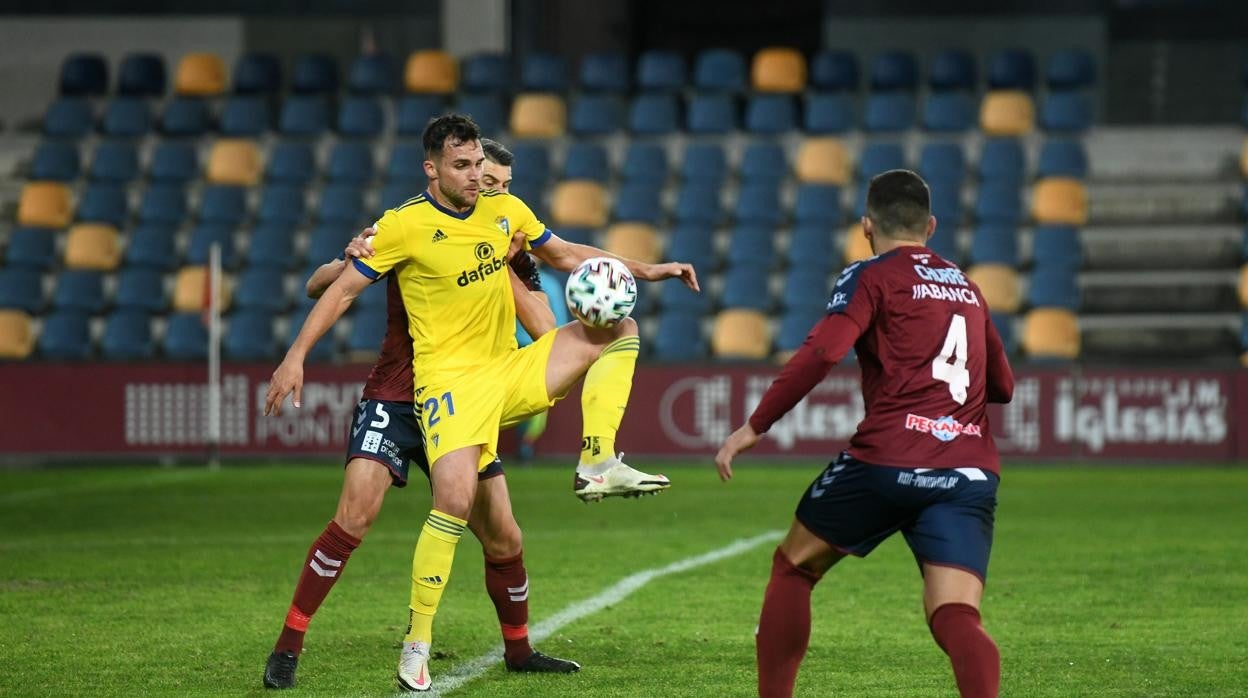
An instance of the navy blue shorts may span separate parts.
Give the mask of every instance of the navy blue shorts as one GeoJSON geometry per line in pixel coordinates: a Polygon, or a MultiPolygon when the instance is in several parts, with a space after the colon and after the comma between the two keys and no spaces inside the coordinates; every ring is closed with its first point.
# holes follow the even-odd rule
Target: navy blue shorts
{"type": "Polygon", "coordinates": [[[798,504],[795,517],[807,528],[837,550],[863,558],[891,535],[900,530],[919,564],[927,563],[964,569],[986,580],[992,537],[999,479],[996,474],[977,468],[964,468],[941,470],[896,468],[863,463],[843,452],[811,485],[798,504]]]}
{"type": "MultiPolygon", "coordinates": [[[[390,472],[395,487],[404,487],[407,483],[410,463],[414,462],[428,477],[429,469],[420,422],[414,413],[414,403],[407,401],[391,401],[366,399],[359,402],[350,432],[346,458],[347,463],[356,458],[372,460],[384,465],[390,472]]],[[[497,459],[478,474],[478,479],[483,480],[503,474],[502,462],[497,459]]]]}

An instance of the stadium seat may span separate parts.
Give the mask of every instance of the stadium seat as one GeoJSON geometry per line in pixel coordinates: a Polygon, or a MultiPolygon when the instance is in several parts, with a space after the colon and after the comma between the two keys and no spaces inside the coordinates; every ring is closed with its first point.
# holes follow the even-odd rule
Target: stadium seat
{"type": "Polygon", "coordinates": [[[693,265],[695,269],[704,274],[715,268],[714,229],[709,223],[682,223],[674,226],[665,256],[670,259],[679,260],[693,265]]]}
{"type": "Polygon", "coordinates": [[[687,145],[682,155],[680,175],[682,179],[719,183],[725,179],[728,173],[727,156],[722,146],[714,142],[695,142],[687,145]]]}
{"type": "Polygon", "coordinates": [[[915,124],[915,104],[913,95],[903,92],[888,92],[868,95],[864,115],[864,127],[868,132],[881,133],[894,133],[913,128],[915,124]]]}
{"type": "Polygon", "coordinates": [[[991,312],[990,318],[1000,337],[1007,356],[1013,356],[1017,354],[1018,350],[1018,342],[1015,333],[1015,315],[1011,314],[991,312]]]}
{"type": "Polygon", "coordinates": [[[282,89],[282,71],[281,64],[276,55],[266,52],[247,52],[235,62],[232,78],[232,89],[237,94],[274,94],[282,89]]]}
{"type": "Polygon", "coordinates": [[[734,214],[736,221],[746,221],[756,223],[763,223],[774,226],[782,222],[784,212],[780,205],[780,195],[778,183],[767,181],[745,183],[738,191],[734,214]]]}
{"type": "Polygon", "coordinates": [[[1007,180],[990,180],[982,181],[978,190],[975,211],[977,220],[981,222],[991,222],[1000,223],[1016,226],[1022,217],[1022,207],[1019,189],[1017,183],[1007,180]]]}
{"type": "Polygon", "coordinates": [[[954,142],[939,142],[927,141],[920,152],[919,171],[926,180],[938,179],[960,184],[965,178],[965,159],[962,146],[954,142]]]}
{"type": "Polygon", "coordinates": [[[1087,177],[1088,171],[1088,164],[1086,152],[1080,142],[1071,140],[1046,140],[1043,145],[1040,152],[1036,173],[1038,177],[1065,177],[1077,179],[1083,179],[1087,177]]]}
{"type": "Polygon", "coordinates": [[[1031,97],[1026,92],[1015,90],[998,90],[987,93],[981,103],[980,114],[980,126],[987,136],[1024,136],[1034,130],[1035,120],[1034,107],[1031,97]]]}
{"type": "Polygon", "coordinates": [[[558,54],[542,51],[536,51],[524,55],[521,64],[520,86],[522,90],[541,92],[563,92],[567,90],[569,85],[569,71],[567,61],[564,57],[558,54]]]}
{"type": "Polygon", "coordinates": [[[108,65],[104,56],[94,53],[75,53],[66,57],[61,66],[59,81],[59,94],[69,96],[99,96],[108,93],[108,65]]]}
{"type": "Polygon", "coordinates": [[[189,97],[176,97],[167,104],[160,120],[160,129],[163,134],[174,137],[199,137],[207,133],[212,128],[212,116],[207,103],[204,99],[189,97]]]}
{"type": "Polygon", "coordinates": [[[283,103],[279,118],[279,131],[286,135],[312,137],[321,135],[328,130],[330,122],[330,107],[323,95],[306,94],[289,96],[283,103]]]}
{"type": "Polygon", "coordinates": [[[376,98],[354,96],[346,99],[341,103],[337,117],[337,131],[346,137],[374,138],[380,136],[385,129],[385,116],[380,102],[376,98]]]}
{"type": "Polygon", "coordinates": [[[617,190],[613,217],[618,221],[644,222],[650,225],[659,225],[663,217],[660,183],[649,180],[624,183],[617,190]]]}
{"type": "MultiPolygon", "coordinates": [[[[702,332],[702,323],[703,313],[699,311],[680,310],[672,311],[665,309],[659,316],[658,328],[652,343],[654,360],[674,362],[691,362],[703,360],[707,355],[707,344],[702,332]]],[[[678,284],[664,284],[664,290],[669,287],[682,286],[678,284]]]]}
{"type": "Polygon", "coordinates": [[[1032,202],[1032,216],[1036,222],[1075,225],[1085,225],[1088,218],[1088,204],[1086,191],[1082,183],[1074,179],[1062,177],[1052,177],[1039,180],[1034,187],[1032,202]]]}
{"type": "Polygon", "coordinates": [[[32,270],[45,271],[51,268],[55,263],[55,247],[56,235],[54,230],[29,227],[18,227],[11,230],[4,258],[8,267],[19,267],[32,270]]]}
{"type": "Polygon", "coordinates": [[[805,59],[798,50],[787,47],[773,47],[760,50],[754,55],[751,70],[751,82],[754,91],[765,92],[799,93],[805,89],[807,77],[805,59]]]}
{"type": "Polygon", "coordinates": [[[853,128],[855,122],[853,97],[848,94],[840,92],[810,94],[806,99],[806,110],[802,117],[802,126],[809,133],[814,135],[843,133],[853,128]]]}
{"type": "Polygon", "coordinates": [[[822,224],[830,227],[839,223],[844,219],[840,206],[840,190],[838,186],[833,184],[824,184],[804,183],[798,186],[794,211],[795,222],[799,224],[822,224]]]}
{"type": "Polygon", "coordinates": [[[830,137],[804,139],[798,153],[797,160],[794,169],[798,180],[802,182],[844,186],[850,181],[851,164],[845,146],[839,139],[830,137]]]}
{"type": "Polygon", "coordinates": [[[395,208],[424,191],[427,187],[427,181],[422,177],[418,179],[398,180],[390,180],[383,187],[378,198],[378,208],[376,212],[378,218],[391,208],[395,208]]]}
{"type": "Polygon", "coordinates": [[[309,265],[314,266],[319,266],[342,254],[351,237],[351,231],[337,224],[327,224],[323,223],[316,226],[308,236],[309,240],[306,257],[309,265]]]}
{"type": "Polygon", "coordinates": [[[146,102],[140,98],[134,97],[118,97],[111,101],[106,108],[101,126],[101,130],[104,135],[115,137],[136,138],[145,136],[150,132],[152,125],[152,115],[146,102]]]}
{"type": "Polygon", "coordinates": [[[746,87],[746,67],[744,57],[733,49],[707,49],[699,52],[695,59],[693,74],[693,87],[699,90],[709,92],[743,92],[746,87]]]}
{"type": "MultiPolygon", "coordinates": [[[[478,125],[483,133],[489,134],[502,132],[507,124],[502,100],[499,96],[492,94],[464,94],[459,95],[456,111],[469,115],[478,125]]],[[[420,127],[423,132],[424,123],[420,127]]]]}
{"type": "Polygon", "coordinates": [[[304,54],[297,57],[293,65],[292,76],[292,89],[295,93],[308,94],[337,93],[339,80],[337,61],[333,57],[325,54],[304,54]]]}
{"type": "Polygon", "coordinates": [[[784,150],[778,143],[762,141],[748,143],[743,153],[739,174],[740,178],[746,182],[761,180],[768,181],[777,181],[786,177],[789,173],[789,168],[784,150]]]}
{"type": "Polygon", "coordinates": [[[406,95],[398,100],[396,110],[396,133],[401,136],[420,136],[429,120],[443,113],[446,109],[446,102],[441,96],[431,95],[406,95]]]}
{"type": "Polygon", "coordinates": [[[411,93],[448,94],[455,92],[459,83],[458,67],[453,56],[439,49],[425,49],[415,51],[409,55],[405,65],[404,76],[404,84],[406,91],[411,93]]]}
{"type": "Polygon", "coordinates": [[[87,223],[74,225],[70,230],[67,237],[64,256],[65,267],[69,269],[83,269],[99,271],[111,271],[116,269],[120,263],[122,250],[117,230],[110,225],[87,223]]]}
{"type": "MultiPolygon", "coordinates": [[[[1237,288],[1238,292],[1238,296],[1241,308],[1248,309],[1248,264],[1243,264],[1240,269],[1237,288]]],[[[1246,343],[1243,348],[1248,351],[1248,343],[1246,343]]]]}
{"type": "Polygon", "coordinates": [[[987,80],[989,88],[995,90],[1004,89],[1030,91],[1034,89],[1036,81],[1036,70],[1035,61],[1031,53],[1024,49],[1007,49],[996,52],[989,57],[987,67],[987,80]]]}
{"type": "Polygon", "coordinates": [[[797,307],[788,310],[781,316],[779,329],[776,336],[776,350],[782,354],[789,354],[797,350],[804,342],[806,337],[817,323],[826,315],[825,309],[827,298],[818,299],[817,305],[812,302],[809,306],[797,307]]]}
{"type": "Polygon", "coordinates": [[[305,215],[305,200],[303,188],[297,184],[275,183],[266,187],[261,196],[257,217],[259,224],[279,224],[291,227],[297,227],[302,223],[305,215]]]}
{"type": "Polygon", "coordinates": [[[163,56],[155,53],[135,53],[126,55],[120,66],[118,78],[118,94],[141,97],[160,97],[165,94],[167,85],[166,67],[163,56]]]}
{"type": "Polygon", "coordinates": [[[63,97],[54,101],[49,107],[45,115],[43,123],[43,133],[48,137],[75,139],[85,136],[92,128],[93,117],[90,104],[86,99],[79,97],[63,97]]]}
{"type": "Polygon", "coordinates": [[[349,91],[358,94],[379,94],[388,95],[396,92],[399,84],[398,67],[392,56],[381,52],[358,56],[353,62],[348,72],[347,85],[349,91]]]}
{"type": "Polygon", "coordinates": [[[677,223],[697,223],[718,224],[723,218],[720,201],[721,187],[718,183],[709,180],[703,181],[691,180],[685,182],[678,192],[674,213],[677,223]]]}
{"type": "Polygon", "coordinates": [[[198,175],[198,159],[196,147],[192,143],[177,141],[164,141],[156,145],[151,161],[148,174],[154,182],[174,184],[182,184],[198,175]]]}
{"type": "Polygon", "coordinates": [[[177,360],[202,360],[207,358],[208,333],[201,312],[180,312],[169,316],[162,344],[162,352],[166,358],[177,360]]]}
{"type": "Polygon", "coordinates": [[[266,133],[271,127],[271,117],[268,103],[263,97],[248,95],[231,96],[225,103],[222,109],[219,126],[222,135],[229,137],[257,137],[266,133]]]}
{"type": "Polygon", "coordinates": [[[172,226],[148,223],[141,225],[129,234],[123,258],[126,267],[145,267],[167,271],[173,269],[179,261],[176,250],[175,239],[176,233],[172,226]]]}
{"type": "Polygon", "coordinates": [[[374,167],[372,147],[369,143],[354,141],[338,141],[331,150],[326,172],[328,179],[335,182],[345,182],[359,184],[366,184],[374,178],[374,167]]]}
{"type": "Polygon", "coordinates": [[[797,107],[794,97],[787,94],[763,94],[750,97],[745,110],[745,129],[751,133],[772,134],[784,133],[797,128],[797,107]]]}
{"type": "Polygon", "coordinates": [[[175,93],[186,96],[209,97],[221,95],[226,91],[227,70],[224,63],[219,56],[211,53],[191,53],[183,56],[178,65],[175,78],[175,93]]]}
{"type": "Polygon", "coordinates": [[[614,255],[647,263],[657,263],[661,258],[661,244],[658,234],[652,226],[643,222],[626,222],[615,224],[608,229],[604,239],[604,249],[614,255]]]}
{"type": "Polygon", "coordinates": [[[769,312],[773,304],[770,297],[768,279],[768,270],[751,264],[730,264],[724,276],[724,283],[719,305],[725,308],[746,308],[762,312],[769,312]]]}
{"type": "Polygon", "coordinates": [[[745,359],[758,360],[768,358],[771,348],[771,336],[770,327],[767,317],[757,310],[741,309],[729,309],[723,311],[716,317],[712,334],[712,346],[714,357],[724,359],[745,359]]]}
{"type": "Polygon", "coordinates": [[[66,270],[57,275],[52,304],[59,310],[70,309],[92,314],[101,312],[106,304],[103,292],[103,276],[100,272],[89,270],[66,270]]]}
{"type": "Polygon", "coordinates": [[[946,92],[935,92],[928,95],[924,102],[922,121],[923,128],[929,131],[944,133],[962,132],[974,128],[976,119],[976,109],[971,95],[961,91],[950,91],[946,92]]]}
{"type": "Polygon", "coordinates": [[[1031,271],[1027,294],[1028,305],[1034,308],[1053,307],[1077,311],[1080,303],[1080,295],[1077,270],[1060,265],[1038,266],[1031,271]]]}
{"type": "Polygon", "coordinates": [[[1248,139],[1245,139],[1244,144],[1241,150],[1239,163],[1241,176],[1248,180],[1248,139]]]}
{"type": "Polygon", "coordinates": [[[932,214],[937,218],[940,230],[953,232],[951,226],[957,226],[962,220],[961,185],[959,181],[943,176],[926,177],[930,191],[930,206],[932,214]]]}
{"type": "Polygon", "coordinates": [[[579,136],[599,136],[612,134],[622,129],[624,125],[624,107],[619,97],[605,94],[584,94],[572,100],[569,124],[572,134],[579,136]]]}
{"type": "Polygon", "coordinates": [[[1040,122],[1043,129],[1049,131],[1075,133],[1085,131],[1093,126],[1093,113],[1091,100],[1088,95],[1077,92],[1048,92],[1041,105],[1040,122]]]}
{"type": "Polygon", "coordinates": [[[1015,227],[1007,223],[983,222],[976,226],[972,236],[970,253],[972,264],[1003,264],[1013,267],[1018,265],[1018,236],[1015,227]]]}
{"type": "Polygon", "coordinates": [[[611,175],[607,150],[603,145],[591,142],[576,142],[571,144],[566,152],[563,170],[563,179],[590,179],[605,184],[611,175]]]}
{"type": "Polygon", "coordinates": [[[565,227],[560,229],[558,234],[560,238],[568,242],[576,244],[594,245],[596,236],[594,229],[579,227],[565,227]]]}
{"type": "MultiPolygon", "coordinates": [[[[377,309],[367,310],[362,309],[351,317],[351,325],[346,338],[346,347],[348,360],[355,363],[370,363],[376,361],[387,329],[387,317],[385,312],[377,309]]],[[[318,345],[325,343],[324,338],[318,345]]]]}
{"type": "Polygon", "coordinates": [[[272,151],[267,165],[266,178],[271,181],[305,184],[316,174],[317,170],[314,152],[310,144],[302,141],[284,141],[277,144],[272,151]]]}
{"type": "MultiPolygon", "coordinates": [[[[313,345],[306,358],[307,363],[326,363],[334,360],[337,352],[337,338],[334,331],[327,333],[313,345]]],[[[303,298],[299,306],[288,316],[287,331],[285,346],[293,344],[304,323],[308,314],[313,306],[311,299],[303,298]]],[[[365,313],[356,313],[352,320],[356,324],[365,313]]],[[[368,313],[368,315],[376,315],[376,313],[368,313]]]]}
{"type": "Polygon", "coordinates": [[[270,361],[277,356],[277,346],[274,331],[274,317],[270,312],[260,309],[252,308],[239,310],[228,317],[222,347],[225,358],[235,361],[270,361]]]}
{"type": "Polygon", "coordinates": [[[762,219],[745,219],[738,222],[731,232],[726,257],[729,267],[742,266],[751,266],[763,272],[771,268],[775,257],[774,251],[776,234],[775,226],[771,221],[762,219]]]}
{"type": "Polygon", "coordinates": [[[1095,60],[1089,52],[1083,49],[1068,49],[1058,51],[1050,55],[1045,68],[1045,79],[1049,89],[1078,89],[1092,86],[1096,79],[1096,69],[1095,60]]]}
{"type": "MultiPolygon", "coordinates": [[[[635,141],[628,143],[620,173],[625,181],[644,180],[660,184],[666,181],[668,176],[668,162],[666,150],[660,144],[639,142],[635,141]]],[[[518,161],[516,168],[520,169],[518,161]]]]}
{"type": "Polygon", "coordinates": [[[460,91],[498,93],[513,89],[513,78],[511,65],[506,55],[498,53],[481,53],[465,57],[460,64],[460,91]]]}
{"type": "MultiPolygon", "coordinates": [[[[518,179],[536,182],[543,185],[549,180],[551,173],[550,153],[548,147],[540,142],[517,142],[511,149],[514,157],[513,164],[513,175],[518,179]]],[[[423,150],[419,144],[413,144],[412,158],[415,160],[414,165],[421,166],[421,173],[423,177],[423,150]]],[[[391,169],[393,173],[393,159],[391,169]]]]}
{"type": "Polygon", "coordinates": [[[733,96],[726,94],[711,94],[703,93],[694,95],[689,99],[686,116],[686,129],[690,132],[696,134],[715,135],[726,134],[736,130],[738,122],[737,111],[733,96]]]}
{"type": "Polygon", "coordinates": [[[17,223],[22,226],[62,229],[68,225],[73,213],[70,191],[65,185],[58,182],[29,182],[22,189],[18,206],[17,223]]]}
{"type": "Polygon", "coordinates": [[[667,135],[679,129],[679,108],[676,95],[664,93],[644,93],[635,97],[630,103],[628,113],[628,128],[632,133],[640,135],[667,135]]]}
{"type": "MultiPolygon", "coordinates": [[[[191,312],[198,313],[208,308],[208,271],[207,267],[200,265],[182,267],[177,273],[174,284],[173,306],[174,312],[191,312]]],[[[223,312],[230,307],[231,295],[231,286],[223,275],[221,299],[218,308],[223,312]]]]}
{"type": "MultiPolygon", "coordinates": [[[[549,217],[545,203],[548,199],[549,188],[544,183],[522,178],[517,178],[513,180],[509,191],[511,195],[525,202],[538,218],[539,220],[548,221],[549,217]]],[[[563,229],[559,230],[562,238],[563,229]]]]}
{"type": "Polygon", "coordinates": [[[877,55],[872,63],[870,81],[872,90],[888,91],[895,90],[914,91],[918,85],[918,71],[917,62],[913,54],[905,51],[887,51],[877,55]]]}
{"type": "Polygon", "coordinates": [[[332,221],[340,223],[345,227],[350,228],[360,222],[364,215],[363,200],[363,192],[355,184],[331,183],[322,190],[319,200],[317,219],[322,222],[332,221]]]}
{"type": "Polygon", "coordinates": [[[259,309],[274,313],[284,312],[289,305],[284,285],[284,274],[280,271],[263,268],[249,268],[237,277],[232,297],[233,307],[240,309],[259,309]]]}
{"type": "Polygon", "coordinates": [[[12,310],[0,310],[0,360],[23,360],[30,356],[33,350],[35,341],[35,334],[30,316],[23,312],[12,310]]]}
{"type": "Polygon", "coordinates": [[[113,360],[149,360],[156,354],[152,335],[150,315],[144,311],[132,309],[119,309],[108,316],[101,342],[101,354],[104,359],[113,360]]]}
{"type": "Polygon", "coordinates": [[[818,90],[855,92],[858,88],[860,83],[860,73],[857,57],[853,52],[842,50],[823,50],[814,55],[810,67],[810,86],[818,90]]]}
{"type": "Polygon", "coordinates": [[[186,263],[193,265],[207,265],[210,260],[210,251],[213,244],[220,244],[223,267],[234,268],[234,226],[227,223],[217,222],[205,222],[197,226],[192,230],[186,254],[186,263]]]}
{"type": "Polygon", "coordinates": [[[874,176],[887,171],[898,169],[902,169],[906,167],[905,155],[901,145],[897,143],[881,142],[869,142],[862,151],[858,165],[859,179],[864,183],[874,176]]]}
{"type": "Polygon", "coordinates": [[[39,354],[45,359],[62,360],[84,360],[89,358],[92,353],[88,314],[75,310],[58,310],[46,316],[43,320],[43,327],[38,339],[39,354]]]}
{"type": "Polygon", "coordinates": [[[610,52],[596,52],[585,55],[581,61],[579,71],[579,85],[582,90],[594,92],[626,93],[631,88],[628,60],[624,53],[612,51],[610,52]]]}
{"type": "Polygon", "coordinates": [[[78,148],[75,144],[59,141],[43,141],[38,146],[33,156],[30,170],[30,180],[44,180],[64,182],[70,182],[79,176],[81,168],[80,158],[78,148]]]}
{"type": "Polygon", "coordinates": [[[961,90],[974,90],[977,84],[977,72],[975,58],[970,52],[962,49],[946,49],[937,53],[931,60],[928,84],[935,91],[961,90]]]}
{"type": "MultiPolygon", "coordinates": [[[[294,231],[290,225],[279,220],[271,222],[262,222],[249,234],[246,261],[248,268],[261,268],[274,272],[297,269],[300,261],[294,250],[294,231]]],[[[329,260],[310,260],[310,262],[324,262],[329,260]]]]}
{"type": "Polygon", "coordinates": [[[873,254],[869,242],[866,238],[860,223],[854,223],[849,228],[845,236],[842,258],[845,264],[849,264],[870,258],[873,254]]]}
{"type": "Polygon", "coordinates": [[[206,171],[206,181],[213,184],[244,186],[254,186],[259,180],[263,168],[259,152],[254,142],[242,139],[220,139],[215,142],[210,153],[206,171]]]}
{"type": "Polygon", "coordinates": [[[103,141],[96,148],[87,174],[91,180],[124,184],[136,178],[139,173],[138,153],[134,144],[128,141],[103,141]]]}
{"type": "Polygon", "coordinates": [[[1021,303],[1018,274],[1012,266],[1001,264],[977,264],[968,271],[968,278],[978,285],[990,309],[995,312],[1015,313],[1019,310],[1021,303]]]}
{"type": "Polygon", "coordinates": [[[787,310],[819,309],[824,307],[829,297],[830,275],[828,270],[814,267],[791,270],[785,276],[781,300],[783,307],[787,310]]]}
{"type": "Polygon", "coordinates": [[[790,274],[810,271],[825,275],[830,273],[835,254],[834,230],[840,227],[840,220],[830,224],[800,221],[792,231],[786,253],[786,258],[790,274]]]}
{"type": "Polygon", "coordinates": [[[1077,315],[1069,310],[1058,308],[1038,308],[1029,312],[1024,318],[1021,342],[1022,348],[1029,358],[1074,360],[1080,355],[1081,341],[1077,315]]]}
{"type": "Polygon", "coordinates": [[[164,274],[159,270],[148,268],[126,268],[118,274],[117,292],[114,300],[116,307],[124,309],[135,309],[153,313],[163,313],[168,308],[168,300],[164,285],[164,274]]]}
{"type": "Polygon", "coordinates": [[[199,210],[199,220],[203,222],[223,225],[231,229],[238,226],[246,214],[245,201],[245,188],[236,186],[215,185],[206,187],[201,191],[199,210]]]}
{"type": "Polygon", "coordinates": [[[510,131],[516,136],[522,138],[554,138],[562,136],[566,129],[567,117],[566,108],[562,99],[554,94],[522,94],[517,96],[513,103],[510,120],[510,131]]]}
{"type": "Polygon", "coordinates": [[[580,180],[572,180],[559,183],[553,193],[551,209],[553,222],[558,226],[573,226],[599,228],[605,225],[607,221],[606,193],[602,185],[594,181],[580,180]]]}
{"type": "Polygon", "coordinates": [[[980,179],[986,181],[1007,181],[1018,187],[1023,182],[1026,172],[1025,157],[1021,142],[1014,138],[990,138],[985,141],[980,153],[978,168],[980,179]]]}
{"type": "Polygon", "coordinates": [[[1069,225],[1039,225],[1034,228],[1032,239],[1032,259],[1037,267],[1055,267],[1076,270],[1082,266],[1082,253],[1078,229],[1069,225]]]}
{"type": "Polygon", "coordinates": [[[684,59],[676,51],[654,50],[646,50],[639,55],[637,66],[637,85],[643,91],[679,91],[685,87],[687,79],[687,68],[684,59]]]}
{"type": "Polygon", "coordinates": [[[41,276],[37,270],[28,268],[15,268],[11,266],[6,268],[0,268],[0,308],[17,309],[33,314],[40,312],[45,304],[41,276]]]}

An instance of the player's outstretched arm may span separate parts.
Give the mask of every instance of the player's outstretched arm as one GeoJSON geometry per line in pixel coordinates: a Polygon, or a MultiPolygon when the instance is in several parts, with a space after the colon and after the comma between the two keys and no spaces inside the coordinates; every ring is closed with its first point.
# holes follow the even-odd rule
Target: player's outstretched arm
{"type": "Polygon", "coordinates": [[[555,328],[556,324],[555,318],[544,293],[529,291],[514,270],[509,267],[508,269],[512,292],[515,300],[517,318],[531,338],[536,338],[555,328]]]}
{"type": "Polygon", "coordinates": [[[554,268],[566,272],[573,270],[581,262],[594,257],[608,257],[616,259],[625,264],[635,278],[650,281],[659,281],[671,278],[677,278],[694,291],[700,291],[695,269],[691,264],[675,262],[652,264],[624,258],[592,246],[567,242],[553,234],[546,242],[533,249],[532,253],[554,268]]]}
{"type": "Polygon", "coordinates": [[[374,228],[370,227],[362,231],[350,241],[344,250],[343,257],[339,259],[335,259],[321,266],[310,276],[305,285],[306,294],[310,298],[320,298],[323,293],[338,277],[350,258],[370,259],[374,253],[371,245],[370,238],[377,233],[374,228]]]}

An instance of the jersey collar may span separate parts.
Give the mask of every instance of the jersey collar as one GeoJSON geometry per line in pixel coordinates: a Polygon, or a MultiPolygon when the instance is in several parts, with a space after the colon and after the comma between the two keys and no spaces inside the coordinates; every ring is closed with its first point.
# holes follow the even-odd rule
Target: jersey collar
{"type": "Polygon", "coordinates": [[[439,203],[427,189],[425,195],[429,203],[442,213],[460,220],[466,220],[475,210],[475,204],[466,211],[462,213],[446,208],[439,203]]]}

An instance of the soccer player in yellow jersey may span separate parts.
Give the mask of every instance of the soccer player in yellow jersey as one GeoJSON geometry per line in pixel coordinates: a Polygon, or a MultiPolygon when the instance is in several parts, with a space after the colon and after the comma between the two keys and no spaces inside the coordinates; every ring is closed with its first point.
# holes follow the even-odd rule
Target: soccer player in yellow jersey
{"type": "MultiPolygon", "coordinates": [[[[593,247],[569,244],[550,233],[521,201],[507,194],[481,190],[483,156],[478,127],[466,116],[455,114],[432,119],[423,135],[429,191],[386,213],[375,225],[374,257],[356,261],[323,293],[271,381],[265,412],[276,411],[291,391],[298,407],[306,353],[370,282],[382,274],[395,273],[407,310],[414,351],[415,396],[431,469],[434,506],[421,532],[414,554],[409,626],[399,664],[399,686],[409,690],[427,690],[432,686],[427,667],[433,619],[451,570],[454,552],[474,502],[478,471],[495,459],[499,426],[508,426],[549,407],[584,375],[582,452],[573,490],[585,501],[661,490],[671,486],[666,477],[647,475],[625,465],[614,452],[614,441],[628,398],[639,345],[636,323],[629,318],[611,328],[594,329],[574,322],[547,333],[522,350],[514,340],[515,307],[505,267],[513,235],[548,265],[567,272],[589,257],[608,255],[593,247]]],[[[652,265],[623,259],[636,278],[655,281],[675,277],[700,291],[692,265],[677,263],[652,265]]]]}

